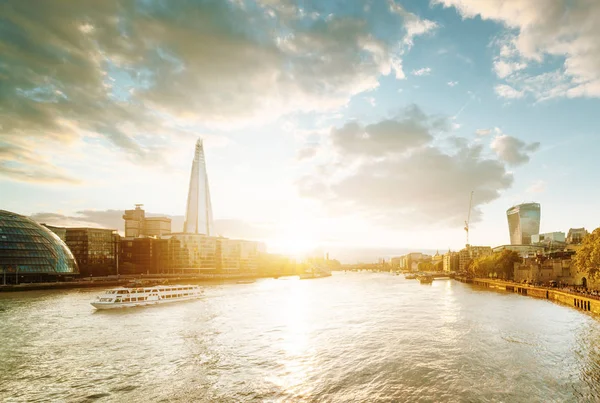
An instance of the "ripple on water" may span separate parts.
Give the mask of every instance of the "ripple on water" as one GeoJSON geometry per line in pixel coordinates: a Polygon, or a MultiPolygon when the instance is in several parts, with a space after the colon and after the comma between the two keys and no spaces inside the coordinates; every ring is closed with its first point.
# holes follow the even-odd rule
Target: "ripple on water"
{"type": "Polygon", "coordinates": [[[398,276],[367,273],[337,273],[332,277],[315,280],[259,281],[252,285],[221,285],[205,287],[204,300],[112,312],[94,312],[88,305],[97,290],[32,292],[0,296],[0,401],[126,401],[130,402],[247,401],[382,401],[600,401],[600,324],[596,318],[566,307],[518,295],[478,290],[454,281],[437,281],[426,287],[398,276]]]}

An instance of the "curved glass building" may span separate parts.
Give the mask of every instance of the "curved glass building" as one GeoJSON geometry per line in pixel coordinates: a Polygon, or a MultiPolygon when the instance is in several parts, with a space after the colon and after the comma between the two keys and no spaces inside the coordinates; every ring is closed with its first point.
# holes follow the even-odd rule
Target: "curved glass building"
{"type": "Polygon", "coordinates": [[[532,235],[539,234],[541,215],[541,208],[539,203],[526,203],[511,207],[507,211],[507,216],[509,228],[510,239],[511,245],[526,245],[531,244],[531,239],[532,235]]]}
{"type": "Polygon", "coordinates": [[[0,283],[12,283],[24,281],[39,281],[50,280],[57,276],[78,274],[79,272],[74,256],[64,242],[53,232],[27,217],[6,211],[0,209],[0,283]]]}

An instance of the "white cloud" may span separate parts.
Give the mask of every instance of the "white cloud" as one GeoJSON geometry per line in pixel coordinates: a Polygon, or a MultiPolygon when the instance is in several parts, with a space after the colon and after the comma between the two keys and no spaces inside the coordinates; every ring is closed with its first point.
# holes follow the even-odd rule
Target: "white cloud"
{"type": "Polygon", "coordinates": [[[403,41],[405,45],[409,48],[414,45],[414,37],[430,33],[439,27],[438,24],[433,21],[420,18],[414,14],[407,11],[393,0],[388,0],[389,8],[391,12],[403,17],[406,34],[403,41]]]}
{"type": "Polygon", "coordinates": [[[479,136],[486,136],[490,134],[491,133],[491,129],[477,129],[475,133],[479,136]]]}
{"type": "Polygon", "coordinates": [[[496,60],[494,63],[494,70],[496,74],[499,78],[505,78],[510,75],[517,71],[523,70],[527,67],[527,63],[513,62],[509,62],[502,60],[496,60]]]}
{"type": "Polygon", "coordinates": [[[530,186],[527,190],[528,193],[535,193],[533,194],[541,193],[545,192],[546,188],[546,182],[542,180],[538,180],[530,186]]]}
{"type": "MultiPolygon", "coordinates": [[[[31,8],[20,1],[2,11],[8,31],[0,39],[3,57],[3,80],[7,85],[0,86],[0,97],[12,101],[3,105],[0,135],[8,145],[16,145],[17,139],[27,138],[34,142],[43,137],[59,144],[87,137],[105,140],[107,145],[140,162],[154,164],[163,153],[154,152],[155,143],[170,144],[168,137],[181,135],[179,127],[200,126],[219,129],[263,124],[297,112],[329,112],[344,107],[352,97],[378,87],[380,77],[388,75],[403,80],[402,57],[416,36],[432,32],[436,24],[390,4],[393,27],[384,37],[377,36],[365,19],[342,15],[321,17],[316,7],[307,4],[300,8],[288,0],[258,0],[258,7],[247,7],[243,1],[181,2],[170,4],[168,10],[155,2],[149,2],[141,8],[134,2],[107,1],[69,4],[46,2],[31,8]],[[26,38],[31,45],[25,53],[19,38],[26,38]],[[64,55],[69,55],[69,63],[64,62],[64,55]]],[[[42,179],[69,181],[73,180],[57,166],[45,165],[56,174],[39,175],[28,152],[22,146],[3,152],[2,172],[6,176],[18,180],[42,179]]]]}
{"type": "Polygon", "coordinates": [[[497,95],[504,98],[511,99],[515,99],[522,98],[525,94],[526,93],[522,90],[517,90],[514,88],[508,85],[504,84],[498,84],[500,85],[496,85],[494,89],[497,95]]]}
{"type": "MultiPolygon", "coordinates": [[[[563,83],[567,89],[553,94],[551,96],[584,97],[600,97],[600,23],[600,1],[580,0],[566,1],[562,0],[432,0],[447,7],[454,6],[463,17],[472,18],[478,16],[503,23],[510,32],[516,32],[516,36],[510,41],[501,45],[498,62],[506,62],[494,67],[501,77],[508,77],[516,71],[524,69],[523,64],[531,62],[542,63],[546,55],[564,58],[564,65],[554,73],[564,75],[563,83]]],[[[542,93],[552,92],[548,85],[541,89],[542,93]]],[[[534,93],[537,98],[549,98],[545,95],[534,93]]],[[[529,77],[533,79],[539,74],[531,73],[529,77]]]]}
{"type": "Polygon", "coordinates": [[[528,144],[514,137],[504,134],[499,134],[492,140],[491,147],[496,153],[501,160],[506,162],[509,166],[517,166],[529,162],[531,153],[536,151],[539,149],[540,143],[536,142],[528,144]]]}
{"type": "Polygon", "coordinates": [[[446,83],[448,84],[447,85],[451,87],[457,86],[460,83],[457,81],[450,81],[446,83]]]}
{"type": "Polygon", "coordinates": [[[445,138],[451,129],[451,119],[429,116],[414,106],[400,117],[394,120],[386,120],[365,127],[358,122],[350,122],[342,127],[332,129],[330,136],[334,158],[325,165],[317,167],[314,173],[303,177],[297,183],[302,196],[318,200],[333,214],[359,214],[376,223],[397,228],[405,228],[416,224],[425,225],[432,224],[453,226],[461,224],[465,218],[465,206],[471,191],[475,190],[474,209],[474,220],[479,219],[481,214],[480,206],[498,198],[501,192],[512,185],[513,178],[507,169],[507,162],[503,159],[488,159],[481,144],[469,144],[467,139],[452,137],[453,151],[438,147],[438,138],[445,138]]]}
{"type": "Polygon", "coordinates": [[[431,68],[427,67],[425,67],[417,70],[413,70],[412,73],[413,75],[418,76],[425,76],[430,74],[431,72],[431,68]]]}

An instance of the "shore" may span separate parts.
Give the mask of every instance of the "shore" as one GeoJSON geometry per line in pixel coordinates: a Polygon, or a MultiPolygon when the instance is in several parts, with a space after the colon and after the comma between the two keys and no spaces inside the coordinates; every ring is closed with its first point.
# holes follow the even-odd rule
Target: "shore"
{"type": "MultiPolygon", "coordinates": [[[[0,285],[0,292],[15,292],[45,290],[64,289],[91,288],[109,288],[123,286],[132,286],[145,287],[160,284],[200,284],[213,285],[233,283],[240,281],[247,281],[256,280],[264,278],[279,278],[274,276],[223,275],[215,275],[205,274],[192,276],[180,275],[146,276],[119,276],[101,277],[65,282],[37,283],[26,283],[15,285],[0,285]]],[[[279,277],[292,277],[287,275],[279,277]]]]}
{"type": "Polygon", "coordinates": [[[547,299],[560,304],[570,306],[576,309],[600,315],[600,300],[587,297],[583,295],[553,288],[548,288],[524,285],[500,280],[493,280],[481,278],[468,279],[456,277],[457,281],[468,283],[482,287],[517,293],[526,296],[538,298],[547,299]]]}

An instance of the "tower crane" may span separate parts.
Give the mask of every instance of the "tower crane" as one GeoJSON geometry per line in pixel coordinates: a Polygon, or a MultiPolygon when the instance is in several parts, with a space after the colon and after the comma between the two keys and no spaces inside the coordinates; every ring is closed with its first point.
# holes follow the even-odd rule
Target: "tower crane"
{"type": "Polygon", "coordinates": [[[469,245],[469,231],[470,219],[472,207],[472,203],[473,195],[474,191],[471,191],[470,196],[470,198],[469,207],[467,220],[465,221],[465,225],[464,229],[466,232],[466,244],[469,245]]]}

